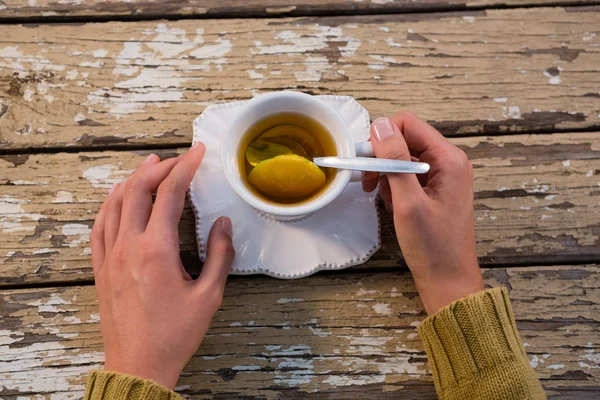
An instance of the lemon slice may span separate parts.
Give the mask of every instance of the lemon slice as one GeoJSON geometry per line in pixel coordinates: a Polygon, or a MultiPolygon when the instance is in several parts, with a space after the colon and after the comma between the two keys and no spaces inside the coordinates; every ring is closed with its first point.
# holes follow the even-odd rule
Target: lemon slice
{"type": "Polygon", "coordinates": [[[249,183],[256,189],[267,196],[271,196],[283,199],[292,199],[306,197],[315,193],[325,185],[326,181],[325,173],[317,166],[312,162],[307,159],[297,155],[282,155],[260,162],[250,173],[248,177],[249,183]]]}
{"type": "Polygon", "coordinates": [[[246,150],[246,158],[248,162],[251,166],[255,166],[261,162],[281,155],[294,154],[294,152],[287,147],[281,144],[275,143],[268,141],[260,140],[256,140],[249,145],[246,150]]]}

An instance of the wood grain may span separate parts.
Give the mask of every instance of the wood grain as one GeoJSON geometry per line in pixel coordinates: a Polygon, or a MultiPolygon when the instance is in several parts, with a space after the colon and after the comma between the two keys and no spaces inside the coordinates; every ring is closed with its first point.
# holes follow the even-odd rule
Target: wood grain
{"type": "MultiPolygon", "coordinates": [[[[483,265],[550,263],[596,262],[600,260],[600,214],[597,210],[600,199],[600,172],[598,168],[600,156],[600,135],[594,132],[547,135],[527,135],[459,138],[451,140],[467,152],[475,168],[475,211],[477,234],[477,249],[483,265]]],[[[98,208],[112,184],[123,181],[150,151],[138,151],[11,155],[0,157],[0,263],[1,267],[0,284],[7,285],[93,280],[90,259],[89,236],[98,208]]],[[[403,265],[390,217],[382,209],[383,221],[382,231],[383,247],[363,268],[396,268],[403,265]]],[[[190,272],[198,272],[199,264],[197,255],[192,213],[187,207],[180,226],[182,257],[190,272]]],[[[184,150],[157,150],[163,158],[176,155],[184,150]]]]}
{"type": "Polygon", "coordinates": [[[597,3],[592,0],[564,0],[560,1],[550,0],[475,0],[471,1],[457,0],[369,0],[365,1],[347,0],[304,0],[291,2],[282,0],[202,0],[182,0],[172,1],[150,0],[131,0],[126,2],[114,0],[38,0],[25,2],[21,0],[3,0],[0,4],[0,19],[70,20],[81,18],[112,18],[116,17],[143,18],[212,17],[261,17],[279,15],[307,15],[329,13],[363,13],[437,11],[460,10],[472,8],[495,7],[514,7],[554,5],[581,5],[597,3]]]}
{"type": "Polygon", "coordinates": [[[449,135],[566,130],[599,128],[600,36],[598,32],[598,8],[590,7],[578,9],[548,8],[476,11],[457,13],[256,19],[197,20],[28,25],[5,25],[0,42],[0,149],[112,146],[181,145],[191,142],[191,122],[208,104],[249,98],[255,94],[288,88],[310,93],[352,95],[368,108],[373,118],[409,108],[449,135]]]}
{"type": "MultiPolygon", "coordinates": [[[[201,348],[182,374],[177,390],[195,399],[362,398],[383,399],[398,398],[435,399],[430,371],[416,327],[424,317],[421,303],[408,272],[371,274],[361,273],[319,275],[295,281],[283,281],[262,277],[237,277],[228,282],[222,308],[217,314],[201,348]]],[[[600,266],[536,267],[484,270],[486,284],[508,288],[520,332],[531,362],[550,398],[592,399],[600,389],[600,345],[598,334],[600,323],[600,266]]],[[[3,323],[0,332],[0,391],[4,399],[32,399],[38,396],[81,397],[87,371],[101,367],[103,356],[94,288],[90,286],[2,291],[0,295],[0,311],[3,323]]]]}

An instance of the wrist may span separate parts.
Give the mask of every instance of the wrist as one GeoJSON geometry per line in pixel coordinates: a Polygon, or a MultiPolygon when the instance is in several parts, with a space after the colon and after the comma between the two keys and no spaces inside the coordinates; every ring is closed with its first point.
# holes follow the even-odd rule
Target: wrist
{"type": "Polygon", "coordinates": [[[142,379],[150,380],[170,390],[174,389],[177,383],[181,371],[165,366],[157,366],[151,362],[145,363],[135,363],[135,364],[118,361],[114,362],[108,359],[105,363],[104,370],[130,375],[142,379]]]}
{"type": "Polygon", "coordinates": [[[433,315],[441,309],[455,301],[462,299],[479,292],[485,289],[482,276],[478,274],[468,278],[462,278],[458,281],[443,280],[435,282],[423,282],[415,281],[416,286],[426,311],[428,315],[433,315]]]}

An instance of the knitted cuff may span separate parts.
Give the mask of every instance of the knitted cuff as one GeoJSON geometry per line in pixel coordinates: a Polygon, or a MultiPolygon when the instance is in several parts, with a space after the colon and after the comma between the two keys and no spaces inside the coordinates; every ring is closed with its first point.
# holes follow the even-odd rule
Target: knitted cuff
{"type": "Polygon", "coordinates": [[[454,302],[423,321],[417,329],[424,343],[427,355],[430,362],[437,391],[441,399],[459,398],[506,399],[518,399],[545,398],[542,390],[533,370],[530,366],[517,329],[506,289],[494,288],[454,302]]]}
{"type": "Polygon", "coordinates": [[[150,380],[146,380],[128,375],[110,371],[92,371],[89,376],[85,396],[85,400],[153,400],[181,400],[181,397],[174,392],[150,380]]]}

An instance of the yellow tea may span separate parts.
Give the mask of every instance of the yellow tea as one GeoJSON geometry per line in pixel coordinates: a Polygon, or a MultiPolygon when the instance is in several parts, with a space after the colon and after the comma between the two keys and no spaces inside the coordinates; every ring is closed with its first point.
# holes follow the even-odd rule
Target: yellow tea
{"type": "Polygon", "coordinates": [[[335,169],[317,167],[312,161],[314,157],[337,156],[336,146],[332,137],[325,127],[310,117],[294,113],[282,113],[266,117],[253,125],[245,132],[239,148],[238,161],[242,178],[246,186],[258,197],[271,203],[290,205],[296,205],[307,202],[321,194],[329,185],[335,176],[335,169]]]}

